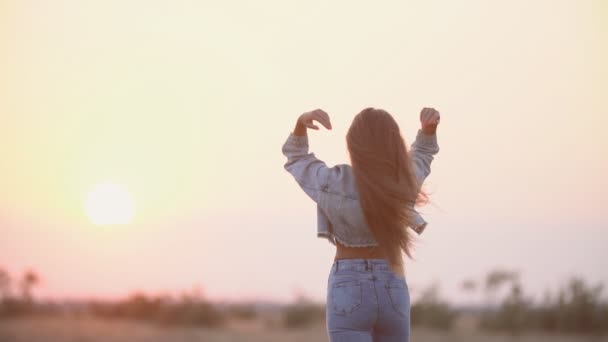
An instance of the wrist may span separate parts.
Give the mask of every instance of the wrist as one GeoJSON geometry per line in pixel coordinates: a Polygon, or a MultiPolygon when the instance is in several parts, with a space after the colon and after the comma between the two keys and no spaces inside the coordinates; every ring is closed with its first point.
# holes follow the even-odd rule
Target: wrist
{"type": "Polygon", "coordinates": [[[424,127],[420,129],[424,134],[429,135],[435,135],[437,127],[424,127]]]}
{"type": "Polygon", "coordinates": [[[307,134],[307,127],[305,126],[301,123],[299,117],[298,120],[294,129],[293,134],[296,136],[306,136],[307,134]]]}

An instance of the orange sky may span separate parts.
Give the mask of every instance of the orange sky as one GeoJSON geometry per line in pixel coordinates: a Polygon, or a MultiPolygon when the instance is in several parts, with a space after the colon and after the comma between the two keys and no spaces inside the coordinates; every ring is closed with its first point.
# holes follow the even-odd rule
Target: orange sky
{"type": "Polygon", "coordinates": [[[408,279],[415,289],[441,280],[444,292],[456,299],[460,282],[497,266],[519,269],[531,290],[554,287],[571,274],[608,283],[608,219],[603,215],[608,191],[607,125],[608,55],[608,7],[604,1],[400,1],[377,3],[342,1],[229,1],[210,6],[196,1],[0,1],[0,266],[16,273],[29,266],[42,273],[41,295],[63,297],[120,296],[138,288],[149,292],[185,290],[198,283],[210,297],[291,299],[296,291],[322,300],[333,251],[328,243],[315,237],[315,206],[284,170],[280,148],[300,112],[323,107],[332,117],[334,131],[311,132],[311,149],[329,164],[348,162],[344,137],[352,116],[366,106],[382,107],[397,117],[408,145],[418,128],[418,111],[425,105],[441,110],[440,150],[427,183],[434,205],[422,209],[430,225],[419,242],[415,262],[409,264],[408,279]],[[109,180],[123,185],[133,194],[137,209],[134,220],[126,226],[96,227],[85,217],[86,195],[96,184],[109,180]]]}

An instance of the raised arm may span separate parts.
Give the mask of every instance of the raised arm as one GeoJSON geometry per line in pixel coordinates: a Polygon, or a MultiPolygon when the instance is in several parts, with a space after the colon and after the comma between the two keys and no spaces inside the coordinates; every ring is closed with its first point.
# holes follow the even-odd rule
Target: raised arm
{"type": "Polygon", "coordinates": [[[440,120],[440,116],[439,112],[432,108],[423,108],[420,115],[421,124],[422,128],[418,130],[416,138],[414,142],[411,146],[411,157],[415,167],[416,177],[419,185],[421,185],[430,173],[431,169],[430,167],[435,155],[439,152],[439,147],[437,143],[437,139],[436,130],[440,120]]]}
{"type": "Polygon", "coordinates": [[[288,137],[282,148],[282,152],[288,159],[284,166],[287,171],[291,173],[302,189],[316,202],[318,202],[318,193],[322,188],[328,184],[330,170],[323,161],[316,158],[314,154],[309,152],[307,129],[312,129],[319,130],[318,126],[314,124],[314,120],[318,122],[328,129],[332,129],[329,117],[327,113],[319,109],[302,114],[298,119],[295,127],[292,133],[288,137]]]}

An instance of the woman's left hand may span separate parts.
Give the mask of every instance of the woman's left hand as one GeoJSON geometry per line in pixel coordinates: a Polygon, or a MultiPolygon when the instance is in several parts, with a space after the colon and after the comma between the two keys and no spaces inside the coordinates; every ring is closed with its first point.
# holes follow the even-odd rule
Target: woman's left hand
{"type": "Polygon", "coordinates": [[[306,135],[307,128],[318,130],[320,128],[314,124],[314,120],[321,124],[326,128],[330,130],[332,129],[331,121],[328,114],[324,111],[320,109],[315,110],[303,113],[298,119],[294,133],[296,135],[306,135]]]}

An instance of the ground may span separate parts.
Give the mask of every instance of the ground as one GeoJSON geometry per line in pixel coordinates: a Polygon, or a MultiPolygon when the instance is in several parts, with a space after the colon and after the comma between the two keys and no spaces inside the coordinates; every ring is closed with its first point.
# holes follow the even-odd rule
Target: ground
{"type": "MultiPolygon", "coordinates": [[[[194,342],[198,341],[213,342],[269,342],[288,341],[292,342],[328,341],[324,326],[318,325],[312,328],[296,330],[289,330],[278,327],[271,328],[262,324],[242,322],[234,322],[221,329],[213,329],[197,327],[166,327],[147,323],[113,320],[105,320],[93,318],[54,318],[29,318],[0,320],[0,342],[136,342],[194,342]]],[[[608,337],[564,336],[532,335],[515,336],[501,335],[487,335],[472,331],[446,332],[435,332],[414,327],[412,336],[410,340],[414,342],[505,342],[509,341],[530,342],[608,342],[608,337]]]]}

